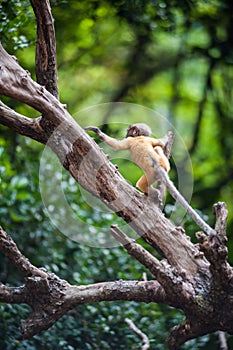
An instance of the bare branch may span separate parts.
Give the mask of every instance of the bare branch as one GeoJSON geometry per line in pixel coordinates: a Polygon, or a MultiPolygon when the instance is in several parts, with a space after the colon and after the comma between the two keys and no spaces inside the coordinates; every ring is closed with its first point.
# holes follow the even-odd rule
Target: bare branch
{"type": "Polygon", "coordinates": [[[167,141],[165,145],[164,152],[167,158],[170,159],[171,155],[171,151],[174,140],[174,133],[171,131],[170,130],[167,134],[167,141]]]}
{"type": "Polygon", "coordinates": [[[136,326],[133,321],[128,318],[125,318],[125,321],[133,331],[142,341],[142,345],[141,350],[148,350],[150,347],[149,339],[145,333],[144,333],[137,327],[136,326]]]}
{"type": "MultiPolygon", "coordinates": [[[[163,138],[165,142],[165,145],[164,152],[167,158],[170,159],[172,146],[174,141],[174,133],[171,131],[169,131],[163,138]]],[[[160,179],[157,182],[157,189],[159,190],[160,194],[161,200],[164,201],[166,192],[166,186],[165,182],[160,179]]]]}
{"type": "Polygon", "coordinates": [[[156,302],[164,304],[169,305],[169,300],[165,294],[163,289],[158,282],[153,280],[149,281],[135,281],[127,280],[129,281],[119,280],[120,281],[108,282],[103,282],[94,284],[79,286],[69,286],[66,291],[65,299],[68,303],[74,307],[78,305],[92,302],[103,301],[123,300],[132,301],[137,301],[149,303],[150,302],[156,302]]]}
{"type": "MultiPolygon", "coordinates": [[[[226,235],[227,220],[228,216],[228,211],[224,202],[218,202],[213,206],[214,212],[216,216],[216,221],[215,228],[216,232],[220,233],[224,238],[226,235]]],[[[226,242],[226,239],[225,240],[226,242]]]]}
{"type": "MultiPolygon", "coordinates": [[[[50,93],[42,86],[32,80],[29,72],[25,70],[19,65],[17,60],[14,56],[10,56],[4,49],[0,43],[0,94],[10,97],[19,101],[25,103],[39,111],[47,118],[53,119],[53,122],[55,123],[61,122],[61,115],[63,116],[63,120],[72,120],[72,119],[67,112],[65,114],[65,107],[50,93]]],[[[46,126],[49,128],[49,125],[46,126]]]]}
{"type": "Polygon", "coordinates": [[[54,25],[54,21],[52,16],[50,4],[48,0],[30,0],[32,6],[36,17],[37,25],[37,31],[36,54],[36,74],[38,83],[43,86],[53,95],[58,99],[58,89],[57,84],[58,80],[57,75],[56,52],[56,42],[54,25]]]}
{"type": "Polygon", "coordinates": [[[25,296],[25,288],[24,286],[18,287],[8,287],[2,284],[0,284],[0,302],[15,304],[26,303],[27,298],[25,296]]]}
{"type": "Polygon", "coordinates": [[[220,344],[220,350],[228,350],[227,339],[226,341],[226,336],[225,332],[220,331],[218,332],[220,344]]]}
{"type": "Polygon", "coordinates": [[[214,209],[216,216],[216,227],[215,225],[216,234],[211,236],[207,237],[201,232],[198,232],[196,235],[200,242],[200,247],[203,251],[207,259],[210,263],[210,270],[213,277],[212,282],[215,286],[215,292],[217,287],[221,289],[228,288],[229,282],[233,280],[233,270],[227,261],[228,255],[228,251],[226,245],[227,241],[226,232],[226,223],[228,214],[225,203],[221,202],[214,205],[214,209]]]}
{"type": "Polygon", "coordinates": [[[61,280],[53,274],[48,274],[47,280],[37,279],[33,276],[28,279],[26,284],[27,292],[26,302],[31,305],[33,311],[28,318],[22,325],[22,331],[24,339],[29,338],[43,330],[45,330],[52,326],[57,320],[70,310],[80,305],[94,302],[120,300],[144,302],[157,302],[167,304],[166,294],[162,294],[160,285],[155,281],[150,281],[146,282],[140,281],[126,281],[106,282],[82,286],[71,286],[66,282],[61,280]]]}
{"type": "Polygon", "coordinates": [[[21,287],[7,287],[0,284],[0,302],[15,303],[25,303],[31,306],[33,311],[28,318],[22,324],[22,332],[25,339],[30,337],[50,327],[62,316],[69,310],[79,305],[93,302],[119,300],[137,301],[144,302],[156,302],[165,304],[169,304],[169,300],[166,295],[163,289],[157,281],[126,281],[106,282],[82,286],[72,286],[67,282],[61,279],[54,274],[48,272],[44,269],[39,269],[30,263],[28,259],[21,253],[14,242],[0,226],[0,251],[15,265],[17,269],[25,274],[25,285],[21,287]]]}
{"type": "Polygon", "coordinates": [[[46,143],[47,142],[47,138],[45,134],[40,126],[40,118],[36,118],[34,119],[28,118],[16,112],[7,106],[1,101],[0,102],[0,123],[10,128],[19,134],[30,137],[31,138],[42,143],[46,143]]]}
{"type": "Polygon", "coordinates": [[[198,319],[195,324],[191,324],[189,321],[185,320],[185,321],[180,324],[180,325],[173,327],[168,338],[166,343],[169,350],[176,350],[180,349],[180,346],[189,340],[203,335],[208,334],[208,332],[211,332],[211,330],[204,327],[200,330],[200,324],[198,324],[198,319]]]}
{"type": "Polygon", "coordinates": [[[145,249],[140,245],[136,243],[133,239],[131,239],[121,231],[117,225],[112,225],[111,228],[111,232],[114,238],[123,245],[127,252],[135,258],[150,271],[153,275],[159,279],[159,274],[163,268],[162,269],[162,265],[158,259],[151,254],[145,249]]]}
{"type": "Polygon", "coordinates": [[[12,263],[16,266],[18,270],[22,272],[27,276],[32,274],[45,277],[46,275],[43,271],[37,268],[30,263],[22,254],[19,250],[15,243],[11,238],[3,229],[0,225],[0,250],[8,259],[12,261],[12,263]]]}
{"type": "Polygon", "coordinates": [[[121,231],[117,225],[111,225],[111,232],[116,240],[123,244],[128,253],[138,260],[144,266],[155,276],[158,281],[166,290],[167,295],[171,297],[171,301],[173,298],[173,306],[175,301],[176,305],[183,306],[176,302],[179,300],[174,301],[174,295],[183,295],[186,301],[190,299],[194,292],[190,286],[190,284],[187,289],[184,282],[175,269],[168,264],[166,260],[162,260],[161,262],[140,245],[133,240],[129,238],[121,231]]]}

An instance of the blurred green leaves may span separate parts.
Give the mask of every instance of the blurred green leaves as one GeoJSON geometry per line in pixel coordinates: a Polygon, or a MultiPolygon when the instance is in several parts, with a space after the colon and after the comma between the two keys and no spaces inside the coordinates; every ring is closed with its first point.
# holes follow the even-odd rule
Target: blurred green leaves
{"type": "MultiPolygon", "coordinates": [[[[57,54],[60,96],[72,114],[95,104],[113,101],[123,101],[141,104],[156,110],[167,117],[180,133],[191,153],[195,183],[192,205],[207,214],[212,222],[211,205],[218,200],[226,201],[229,211],[228,228],[231,233],[233,221],[233,156],[232,119],[233,77],[232,21],[233,3],[227,0],[171,0],[131,1],[119,0],[100,1],[90,0],[55,0],[51,1],[57,36],[57,54]]],[[[0,125],[0,223],[11,234],[22,251],[35,265],[42,266],[75,284],[89,283],[119,279],[140,279],[144,270],[140,264],[126,254],[122,248],[106,249],[97,249],[78,244],[63,236],[47,217],[40,195],[38,179],[39,163],[42,147],[33,141],[24,139],[0,125]]],[[[21,349],[139,349],[138,340],[125,323],[124,318],[129,317],[149,336],[152,349],[165,349],[164,341],[170,327],[182,320],[183,315],[172,309],[150,305],[117,302],[83,306],[71,312],[49,330],[28,341],[20,341],[19,323],[21,319],[27,317],[28,309],[25,305],[0,305],[0,347],[7,350],[21,349]]],[[[33,12],[28,1],[2,0],[0,4],[0,36],[4,47],[19,58],[20,63],[34,75],[36,28],[33,12]]],[[[64,179],[64,190],[76,215],[96,227],[95,235],[103,225],[109,225],[116,220],[114,214],[101,215],[82,200],[78,186],[66,175],[64,179]]],[[[24,281],[8,260],[0,256],[0,277],[2,282],[11,285],[21,285],[24,281]]],[[[217,336],[207,336],[185,345],[184,349],[218,349],[217,336]]],[[[127,179],[135,184],[139,173],[131,164],[120,162],[120,170],[127,179]]],[[[35,117],[37,113],[15,101],[6,101],[9,106],[30,117],[35,117]]],[[[191,236],[196,228],[191,221],[186,220],[186,226],[191,236]]],[[[233,259],[233,239],[229,236],[230,259],[233,259]]],[[[173,208],[170,199],[167,211],[173,208]]],[[[106,123],[109,116],[102,116],[106,123]]],[[[176,183],[175,172],[171,176],[176,183]]],[[[115,131],[110,129],[109,133],[114,135],[115,131]]]]}
{"type": "Polygon", "coordinates": [[[35,26],[34,29],[31,25],[34,20],[33,13],[31,9],[29,0],[16,0],[18,1],[10,0],[2,0],[0,3],[0,39],[5,46],[6,44],[8,48],[13,51],[14,50],[22,49],[26,47],[31,43],[35,41],[35,26]]]}

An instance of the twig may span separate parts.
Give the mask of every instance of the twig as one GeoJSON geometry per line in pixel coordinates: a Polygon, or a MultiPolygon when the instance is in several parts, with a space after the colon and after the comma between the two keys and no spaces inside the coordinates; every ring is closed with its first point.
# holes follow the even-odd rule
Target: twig
{"type": "Polygon", "coordinates": [[[136,259],[150,271],[156,278],[161,285],[161,286],[166,288],[166,294],[171,296],[178,293],[184,295],[184,298],[187,297],[186,290],[183,284],[181,278],[177,277],[177,273],[175,269],[172,269],[168,262],[166,260],[160,261],[140,245],[126,235],[121,231],[117,225],[111,225],[111,232],[114,238],[122,244],[129,254],[133,256],[136,259]]]}
{"type": "Polygon", "coordinates": [[[133,322],[133,321],[128,318],[125,318],[125,321],[133,331],[142,341],[142,345],[141,350],[146,350],[150,348],[149,338],[148,338],[146,334],[141,331],[133,322]]]}
{"type": "MultiPolygon", "coordinates": [[[[171,156],[171,150],[174,140],[174,133],[171,131],[169,131],[164,137],[165,140],[166,138],[166,145],[165,143],[164,153],[169,160],[171,156]]],[[[160,178],[157,182],[157,189],[158,189],[160,193],[161,201],[163,201],[165,197],[166,189],[166,184],[160,178]]]]}
{"type": "Polygon", "coordinates": [[[219,337],[220,347],[221,350],[228,350],[228,348],[226,338],[225,332],[221,331],[218,332],[219,337]]]}
{"type": "Polygon", "coordinates": [[[170,131],[167,133],[167,137],[168,139],[165,146],[164,152],[167,158],[170,159],[171,154],[171,150],[174,140],[174,133],[171,131],[170,131]]]}
{"type": "Polygon", "coordinates": [[[158,275],[159,270],[163,268],[159,260],[151,254],[145,249],[140,245],[136,243],[133,239],[130,238],[121,231],[117,225],[112,225],[111,228],[111,232],[114,238],[124,246],[128,253],[138,260],[139,262],[149,269],[149,270],[153,275],[157,277],[158,275]]]}

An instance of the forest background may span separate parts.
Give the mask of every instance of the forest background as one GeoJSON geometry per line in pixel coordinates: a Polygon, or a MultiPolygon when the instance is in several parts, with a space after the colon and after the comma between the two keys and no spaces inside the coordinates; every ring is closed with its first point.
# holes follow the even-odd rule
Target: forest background
{"type": "MultiPolygon", "coordinates": [[[[183,138],[191,158],[194,183],[192,205],[200,210],[211,224],[214,220],[211,209],[214,202],[225,201],[229,210],[228,229],[229,261],[233,263],[233,239],[231,233],[233,221],[233,158],[232,154],[233,142],[232,134],[233,126],[232,100],[233,94],[233,4],[226,0],[170,1],[62,1],[51,1],[57,39],[57,57],[59,80],[59,92],[61,101],[67,104],[69,112],[74,115],[81,110],[108,102],[126,102],[144,106],[166,117],[183,138]]],[[[72,283],[91,283],[122,278],[139,279],[143,273],[143,267],[119,247],[109,249],[92,247],[69,240],[51,223],[44,207],[39,188],[39,162],[43,149],[42,145],[18,135],[0,125],[0,210],[1,224],[12,236],[19,247],[34,265],[44,267],[72,283]]],[[[124,302],[103,303],[80,307],[66,315],[49,330],[26,341],[20,341],[19,323],[29,310],[23,305],[0,305],[0,348],[5,349],[138,349],[138,340],[124,321],[125,317],[132,319],[149,337],[152,349],[165,349],[164,342],[170,328],[182,318],[182,314],[168,307],[124,302]]],[[[8,52],[17,56],[22,66],[30,71],[34,79],[36,26],[33,12],[28,1],[8,1],[0,1],[0,39],[8,52]]],[[[78,187],[68,175],[64,182],[64,190],[78,215],[98,230],[115,222],[115,215],[100,215],[97,209],[86,204],[78,187]]],[[[0,255],[0,280],[4,283],[22,285],[23,279],[4,256],[0,255]]],[[[182,349],[218,349],[218,336],[214,334],[187,343],[182,349]]],[[[119,164],[122,173],[130,182],[135,183],[139,175],[127,161],[119,164]]],[[[32,109],[5,98],[5,102],[19,113],[30,116],[32,109]]],[[[196,226],[186,217],[185,226],[189,232],[195,232],[196,226]]],[[[120,138],[119,130],[109,125],[109,133],[120,138]]],[[[168,215],[172,208],[170,203],[165,209],[168,215]]],[[[175,182],[175,171],[170,175],[175,182]]],[[[232,337],[228,338],[229,345],[233,343],[232,337]]]]}

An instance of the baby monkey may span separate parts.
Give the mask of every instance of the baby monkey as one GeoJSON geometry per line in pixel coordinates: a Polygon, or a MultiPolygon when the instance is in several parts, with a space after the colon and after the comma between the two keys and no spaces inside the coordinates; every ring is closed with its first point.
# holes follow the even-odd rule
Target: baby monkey
{"type": "Polygon", "coordinates": [[[171,195],[188,213],[198,225],[200,227],[209,235],[216,233],[196,212],[189,204],[176,188],[172,181],[170,179],[168,175],[170,168],[169,161],[164,152],[164,149],[168,140],[166,137],[159,139],[151,138],[151,130],[149,126],[143,123],[138,123],[129,126],[127,130],[126,138],[122,140],[117,140],[103,133],[99,128],[92,126],[86,127],[85,130],[90,130],[96,133],[100,139],[111,147],[116,150],[130,150],[132,161],[144,171],[143,176],[136,182],[136,187],[143,191],[147,195],[152,195],[161,204],[163,194],[151,186],[156,181],[160,181],[167,189],[171,195]]]}

